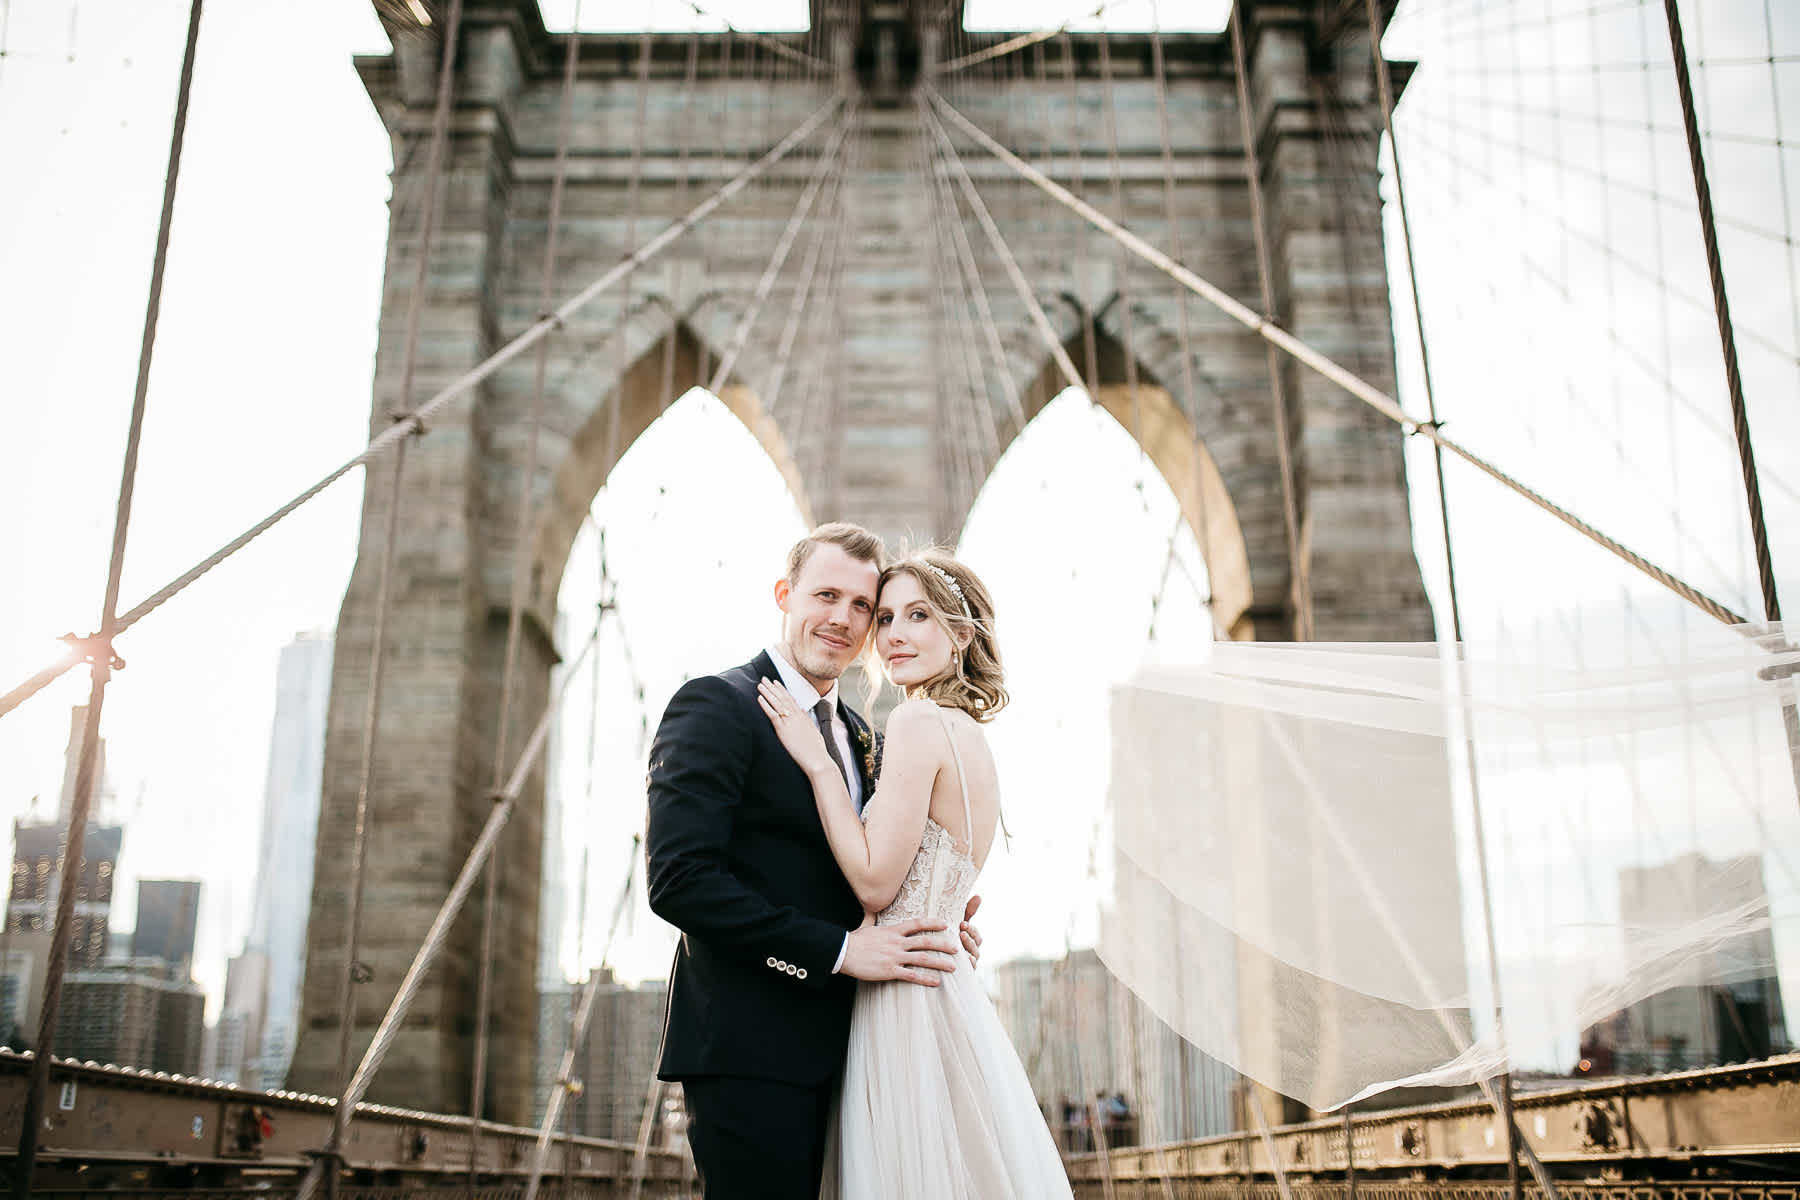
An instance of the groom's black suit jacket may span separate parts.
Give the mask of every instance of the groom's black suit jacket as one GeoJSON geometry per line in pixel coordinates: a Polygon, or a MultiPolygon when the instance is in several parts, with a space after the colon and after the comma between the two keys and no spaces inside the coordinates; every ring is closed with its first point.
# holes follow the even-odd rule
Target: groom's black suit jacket
{"type": "MultiPolygon", "coordinates": [[[[855,982],[832,971],[848,931],[860,924],[862,908],[831,855],[808,779],[780,742],[757,701],[757,681],[781,677],[765,652],[746,665],[684,683],[664,712],[650,755],[646,849],[649,902],[654,911],[682,932],[671,973],[658,1075],[666,1080],[724,1075],[812,1086],[827,1082],[842,1068],[855,982]]],[[[866,798],[872,791],[862,747],[874,744],[863,718],[839,702],[866,798]]]]}

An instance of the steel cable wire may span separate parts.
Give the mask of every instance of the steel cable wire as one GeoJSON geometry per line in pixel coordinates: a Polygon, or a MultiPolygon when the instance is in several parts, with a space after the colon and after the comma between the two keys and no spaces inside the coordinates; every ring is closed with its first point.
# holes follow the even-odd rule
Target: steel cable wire
{"type": "MultiPolygon", "coordinates": [[[[389,496],[378,564],[357,788],[352,817],[349,894],[345,918],[343,956],[339,971],[337,1018],[339,1023],[334,1086],[340,1091],[347,1086],[356,1021],[356,987],[364,979],[359,960],[374,784],[374,765],[379,746],[381,704],[387,659],[387,632],[392,603],[393,573],[400,517],[403,510],[406,446],[402,441],[393,456],[389,496]]],[[[430,136],[425,166],[415,271],[407,304],[400,379],[400,411],[394,416],[402,422],[411,416],[418,347],[429,267],[438,214],[437,207],[454,93],[457,47],[461,30],[462,0],[452,0],[442,37],[430,136]]],[[[346,1142],[353,1110],[341,1107],[334,1112],[332,1125],[319,1162],[336,1164],[346,1142]]],[[[335,1196],[339,1176],[334,1168],[326,1181],[328,1194],[335,1196]]]]}
{"type": "MultiPolygon", "coordinates": [[[[1296,641],[1310,641],[1313,634],[1312,596],[1308,556],[1302,547],[1290,417],[1290,404],[1284,380],[1285,364],[1273,343],[1265,341],[1265,358],[1270,394],[1270,407],[1281,487],[1284,535],[1290,574],[1288,602],[1296,641]]],[[[1229,32],[1232,50],[1240,136],[1244,158],[1263,319],[1272,323],[1277,317],[1269,223],[1261,181],[1261,158],[1257,148],[1259,134],[1242,27],[1246,9],[1240,0],[1234,0],[1229,32]]],[[[1351,280],[1346,280],[1347,291],[1354,288],[1351,280]]]]}
{"type": "MultiPolygon", "coordinates": [[[[538,342],[529,407],[526,456],[519,482],[506,630],[490,789],[497,790],[503,782],[516,683],[517,667],[531,556],[531,532],[536,516],[537,471],[550,338],[538,342]]],[[[501,861],[497,856],[485,874],[475,1019],[476,1035],[469,1110],[469,1164],[471,1187],[476,1182],[479,1165],[488,1044],[496,914],[501,861]]],[[[579,58],[581,0],[575,0],[571,32],[566,35],[544,253],[540,275],[539,312],[548,311],[555,295],[562,212],[566,180],[574,82],[579,58]]]]}
{"type": "Polygon", "coordinates": [[[934,93],[923,99],[989,152],[1023,174],[1107,235],[1123,240],[1132,251],[1258,335],[1265,338],[1408,431],[1427,438],[1537,506],[1724,623],[1743,626],[1744,619],[1724,605],[1635,552],[1448,437],[1432,425],[1409,417],[1393,398],[1277,326],[1258,317],[1255,313],[1103,214],[1013,154],[934,93]]]}
{"type": "MultiPolygon", "coordinates": [[[[386,452],[402,440],[424,430],[426,421],[451,402],[462,397],[526,351],[634,269],[644,264],[698,225],[775,162],[779,161],[813,134],[843,101],[841,97],[831,98],[767,153],[744,167],[688,213],[658,233],[554,311],[538,319],[491,355],[444,387],[391,428],[376,436],[359,452],[235,538],[162,587],[117,620],[114,634],[126,631],[353,470],[386,452]]],[[[0,698],[0,718],[76,665],[76,659],[42,669],[0,698]]]]}
{"type": "MultiPolygon", "coordinates": [[[[352,1116],[398,1035],[426,974],[430,971],[477,879],[482,873],[529,777],[546,745],[552,720],[560,709],[560,703],[598,637],[600,627],[597,621],[519,755],[504,788],[494,796],[491,811],[347,1086],[335,1101],[336,1110],[352,1116]]],[[[317,1156],[298,1187],[295,1200],[312,1200],[324,1180],[329,1156],[317,1156]]]]}
{"type": "MultiPolygon", "coordinates": [[[[1382,43],[1385,30],[1374,0],[1366,0],[1368,38],[1389,152],[1412,303],[1421,375],[1432,429],[1439,428],[1439,414],[1424,319],[1410,214],[1407,206],[1401,148],[1394,130],[1395,96],[1382,43]]],[[[1470,805],[1470,818],[1488,973],[1493,982],[1492,1015],[1496,1037],[1504,1053],[1511,1057],[1505,1034],[1490,858],[1486,847],[1481,784],[1473,738],[1465,710],[1458,708],[1454,717],[1458,726],[1456,738],[1465,745],[1470,805]]],[[[1523,1195],[1518,1163],[1523,1154],[1540,1189],[1551,1200],[1556,1200],[1556,1186],[1519,1129],[1515,1113],[1513,1075],[1508,1060],[1496,1087],[1484,1087],[1503,1125],[1508,1144],[1507,1162],[1510,1191],[1515,1200],[1523,1195]]],[[[1454,643],[1461,645],[1464,639],[1460,594],[1457,583],[1442,445],[1433,444],[1433,457],[1443,551],[1454,643]]]]}
{"type": "MultiPolygon", "coordinates": [[[[147,404],[149,379],[160,313],[173,214],[182,157],[204,0],[191,0],[142,332],[98,630],[92,639],[90,688],[66,829],[61,850],[61,869],[65,874],[80,863],[93,796],[98,788],[100,730],[106,692],[113,671],[124,665],[111,645],[120,627],[117,610],[147,404]]],[[[23,1104],[13,1174],[15,1195],[23,1200],[31,1195],[44,1115],[79,885],[59,888],[45,963],[33,1057],[23,1104]]]]}

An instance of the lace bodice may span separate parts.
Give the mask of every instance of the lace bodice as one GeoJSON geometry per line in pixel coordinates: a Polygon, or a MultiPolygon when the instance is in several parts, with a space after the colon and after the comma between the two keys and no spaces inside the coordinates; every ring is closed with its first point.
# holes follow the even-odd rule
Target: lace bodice
{"type": "Polygon", "coordinates": [[[928,817],[920,846],[896,897],[878,916],[877,924],[891,924],[911,918],[933,918],[943,920],[954,930],[960,921],[979,872],[972,858],[957,847],[950,832],[928,817]]]}
{"type": "MultiPolygon", "coordinates": [[[[980,871],[971,854],[960,849],[949,831],[928,816],[919,847],[896,897],[877,917],[877,924],[891,924],[911,918],[932,918],[946,921],[953,930],[958,926],[980,871]]],[[[966,778],[954,734],[940,707],[938,715],[949,740],[961,794],[965,828],[973,839],[973,828],[966,778]]]]}

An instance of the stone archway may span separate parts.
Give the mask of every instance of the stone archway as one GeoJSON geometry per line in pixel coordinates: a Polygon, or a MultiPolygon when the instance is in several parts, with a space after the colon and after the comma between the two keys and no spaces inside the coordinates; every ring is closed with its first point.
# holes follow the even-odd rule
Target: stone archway
{"type": "MultiPolygon", "coordinates": [[[[642,351],[616,382],[619,399],[616,430],[610,395],[603,395],[565,437],[560,457],[552,466],[532,537],[536,602],[554,609],[556,590],[581,522],[616,464],[671,403],[692,388],[704,386],[717,356],[685,323],[679,323],[642,351]]],[[[783,432],[752,388],[730,380],[721,389],[717,399],[744,424],[786,482],[804,519],[811,520],[807,490],[783,432]]]]}
{"type": "MultiPolygon", "coordinates": [[[[380,746],[373,765],[369,912],[357,955],[374,978],[344,1015],[337,996],[381,563],[393,493],[378,470],[364,496],[361,549],[338,622],[300,1039],[290,1086],[333,1091],[338,1027],[346,1019],[365,1045],[492,807],[495,741],[534,370],[524,358],[485,379],[408,452],[386,639],[380,746]]],[[[721,397],[778,465],[808,517],[857,519],[894,539],[951,536],[992,462],[951,479],[944,466],[964,450],[939,398],[945,360],[933,335],[927,134],[890,79],[862,80],[879,102],[863,106],[842,194],[844,247],[830,339],[850,368],[817,390],[825,418],[800,405],[778,429],[752,391],[726,386],[721,397]]],[[[707,374],[706,346],[727,344],[807,180],[804,162],[783,161],[733,200],[728,213],[569,318],[549,344],[553,385],[531,485],[546,507],[532,530],[523,671],[508,724],[520,743],[548,703],[555,588],[589,499],[661,406],[707,374]],[[611,413],[600,405],[617,374],[625,377],[611,413]]],[[[485,360],[538,317],[556,139],[561,39],[545,31],[534,0],[474,5],[464,21],[436,244],[426,283],[416,377],[400,370],[420,229],[403,221],[393,231],[369,431],[485,360]]],[[[1034,283],[1042,298],[1073,296],[1145,369],[1135,398],[1124,387],[1124,349],[1103,347],[1094,398],[1138,437],[1176,494],[1205,555],[1231,637],[1284,638],[1289,577],[1262,344],[1231,323],[1199,320],[1178,338],[1174,291],[1135,293],[1129,339],[1116,322],[1124,279],[1091,268],[1117,253],[1085,232],[1046,253],[1034,283]],[[1211,373],[1202,395],[1183,395],[1181,353],[1211,373]]],[[[1348,205],[1379,211],[1374,154],[1342,172],[1319,149],[1331,108],[1363,121],[1369,97],[1361,55],[1319,56],[1313,25],[1296,6],[1247,6],[1250,61],[1270,207],[1277,212],[1278,297],[1289,329],[1392,382],[1390,332],[1343,319],[1348,310],[1386,311],[1378,221],[1345,220],[1348,205]],[[1304,102],[1321,70],[1343,86],[1329,106],[1304,102]]],[[[695,89],[680,81],[691,38],[653,37],[645,101],[627,42],[597,36],[574,84],[570,180],[557,273],[564,282],[598,279],[746,161],[750,108],[696,124],[690,147],[681,118],[699,96],[730,95],[749,78],[743,56],[695,89]],[[695,188],[670,187],[675,146],[696,171],[695,188]]],[[[1299,378],[1292,389],[1297,471],[1321,637],[1415,637],[1431,625],[1412,551],[1400,436],[1321,380],[1299,378]]],[[[1253,295],[1243,181],[1232,168],[1242,152],[1225,39],[1200,34],[1168,45],[1179,66],[1169,96],[1184,158],[1205,166],[1177,185],[1182,241],[1226,267],[1220,286],[1253,295]]],[[[486,1114],[517,1122],[530,1118],[543,778],[529,779],[501,851],[501,938],[486,1114]]],[[[462,1111],[470,1093],[480,921],[465,914],[424,986],[368,1098],[447,1112],[462,1111]]],[[[358,69],[396,139],[426,128],[435,35],[396,38],[394,54],[359,59],[358,69]]],[[[1027,420],[1055,393],[1023,305],[978,247],[1008,368],[1027,385],[1027,420]]],[[[794,129],[858,72],[849,40],[832,50],[842,70],[773,84],[754,110],[794,129]]],[[[974,84],[963,100],[972,119],[995,128],[1011,110],[1008,85],[974,84]]],[[[774,362],[767,331],[746,341],[740,376],[761,382],[774,362]]],[[[396,193],[422,194],[425,155],[397,159],[396,193]]],[[[1079,47],[1106,35],[1119,63],[1149,53],[1141,36],[1080,34],[1079,47]]],[[[955,10],[900,6],[881,21],[945,21],[955,10]]],[[[1084,49],[1076,91],[1093,87],[1093,54],[1084,49]]],[[[1125,148],[1155,174],[1152,141],[1125,148]]],[[[791,277],[767,296],[775,313],[793,293],[791,277]]],[[[1018,430],[999,429],[995,457],[1018,430]]],[[[821,17],[863,9],[816,6],[821,17]]]]}
{"type": "MultiPolygon", "coordinates": [[[[1279,602],[1258,593],[1249,544],[1230,482],[1206,443],[1206,430],[1197,428],[1172,395],[1146,367],[1137,367],[1135,388],[1125,368],[1125,349],[1103,329],[1096,329],[1096,385],[1090,397],[1141,446],[1175,496],[1181,512],[1200,549],[1211,581],[1212,604],[1219,627],[1234,639],[1247,640],[1269,637],[1271,620],[1287,621],[1279,602]]],[[[1037,376],[1022,390],[1021,399],[1027,426],[1067,385],[1055,363],[1046,361],[1037,376]]],[[[1216,395],[1198,396],[1196,407],[1204,414],[1218,405],[1216,395]]],[[[1074,357],[1082,353],[1079,336],[1063,347],[1074,357]]],[[[995,461],[1024,429],[1012,428],[995,461]]],[[[1286,567],[1282,562],[1279,573],[1285,581],[1286,567]]]]}

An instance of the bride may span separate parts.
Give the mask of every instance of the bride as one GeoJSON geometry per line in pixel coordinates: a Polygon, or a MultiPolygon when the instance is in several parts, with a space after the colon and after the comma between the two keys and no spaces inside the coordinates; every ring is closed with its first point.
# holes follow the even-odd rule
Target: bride
{"type": "MultiPolygon", "coordinates": [[[[818,730],[781,685],[763,680],[759,700],[792,757],[807,772],[833,856],[877,924],[931,916],[956,926],[992,845],[1000,807],[995,765],[982,726],[1007,703],[989,593],[968,568],[941,551],[927,550],[888,566],[879,579],[873,644],[887,676],[906,696],[889,717],[878,785],[861,818],[818,730]]],[[[1066,1176],[1019,1059],[972,969],[946,973],[940,986],[863,982],[856,993],[842,1092],[827,1135],[821,1196],[1019,1200],[1072,1195],[1066,1176]]]]}

